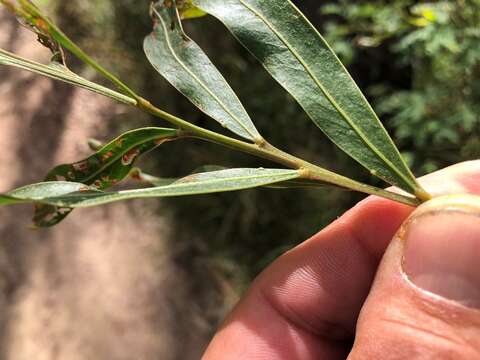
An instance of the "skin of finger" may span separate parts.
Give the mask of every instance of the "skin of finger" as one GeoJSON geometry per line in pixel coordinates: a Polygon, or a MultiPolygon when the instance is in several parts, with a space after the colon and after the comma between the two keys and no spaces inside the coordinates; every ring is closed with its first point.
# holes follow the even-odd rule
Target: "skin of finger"
{"type": "Polygon", "coordinates": [[[389,246],[383,258],[371,291],[362,309],[358,322],[355,343],[348,360],[379,359],[391,360],[396,359],[434,359],[457,360],[480,359],[480,310],[469,308],[424,291],[410,282],[402,270],[402,258],[405,242],[402,237],[402,230],[400,230],[389,246]]]}
{"type": "Polygon", "coordinates": [[[208,360],[249,358],[256,359],[345,359],[351,346],[348,341],[352,338],[357,315],[368,292],[379,258],[375,259],[375,253],[382,254],[381,250],[369,251],[359,242],[357,236],[368,238],[371,232],[386,246],[400,224],[411,210],[407,207],[380,199],[371,198],[353,209],[326,229],[279,258],[255,280],[250,289],[214,338],[203,358],[208,360]],[[355,234],[350,230],[355,223],[361,224],[363,234],[355,234]]]}
{"type": "MultiPolygon", "coordinates": [[[[350,349],[358,314],[368,294],[380,260],[397,229],[413,209],[409,207],[374,197],[370,197],[360,203],[324,230],[279,258],[257,278],[246,295],[226,321],[211,343],[203,358],[208,360],[249,358],[256,359],[319,359],[345,359],[344,352],[350,349]]],[[[434,194],[477,192],[474,179],[480,179],[480,162],[476,161],[456,165],[425,177],[422,181],[428,191],[434,194]]]]}

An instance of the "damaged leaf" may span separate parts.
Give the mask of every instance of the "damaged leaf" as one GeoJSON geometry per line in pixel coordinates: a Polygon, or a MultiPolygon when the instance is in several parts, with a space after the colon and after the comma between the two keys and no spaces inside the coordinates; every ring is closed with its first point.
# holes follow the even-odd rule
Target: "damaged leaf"
{"type": "MultiPolygon", "coordinates": [[[[51,170],[45,179],[46,182],[64,181],[80,183],[96,189],[106,189],[117,184],[127,177],[132,169],[134,164],[138,157],[152,150],[167,141],[171,141],[178,138],[178,131],[173,129],[159,128],[152,127],[133,130],[123,134],[101,148],[95,153],[87,158],[75,163],[60,165],[51,170]]],[[[67,216],[71,210],[59,207],[49,205],[37,204],[35,209],[34,222],[35,226],[51,226],[56,224],[67,216]]]]}

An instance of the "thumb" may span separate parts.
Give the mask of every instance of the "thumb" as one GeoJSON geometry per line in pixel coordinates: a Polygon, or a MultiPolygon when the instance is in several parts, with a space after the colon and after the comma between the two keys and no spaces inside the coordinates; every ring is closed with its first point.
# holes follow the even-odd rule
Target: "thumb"
{"type": "Polygon", "coordinates": [[[434,199],[416,209],[403,225],[389,246],[379,268],[372,288],[358,319],[355,343],[349,359],[480,359],[480,197],[465,196],[447,196],[434,199]]]}

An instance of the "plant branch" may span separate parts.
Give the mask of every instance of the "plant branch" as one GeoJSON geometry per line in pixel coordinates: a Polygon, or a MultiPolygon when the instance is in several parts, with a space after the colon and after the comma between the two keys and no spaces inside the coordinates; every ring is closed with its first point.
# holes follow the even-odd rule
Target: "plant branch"
{"type": "Polygon", "coordinates": [[[145,99],[139,98],[138,107],[143,110],[155,116],[163,119],[179,127],[185,132],[182,136],[201,139],[215,143],[259,157],[263,158],[290,168],[301,170],[301,178],[334,185],[348,189],[382,197],[398,202],[412,206],[416,206],[421,203],[421,199],[402,195],[386,190],[358,182],[349,178],[327,170],[296,157],[281,150],[266,142],[259,144],[252,144],[223,135],[197,126],[157,108],[145,99]]]}
{"type": "MultiPolygon", "coordinates": [[[[197,138],[218,144],[278,163],[292,169],[297,169],[301,171],[301,178],[334,185],[348,189],[382,197],[398,202],[413,206],[419,205],[421,202],[429,199],[429,195],[425,193],[417,194],[413,197],[405,196],[372,186],[364,184],[322,168],[285,152],[277,148],[265,141],[254,144],[232,138],[197,126],[156,107],[147,100],[138,95],[117,77],[104,68],[82,50],[72,41],[51,21],[39,11],[37,7],[27,0],[20,0],[23,9],[13,8],[14,12],[22,11],[21,16],[30,16],[29,20],[44,31],[51,35],[53,39],[95,70],[109,80],[125,94],[133,98],[136,102],[135,106],[144,111],[178,126],[182,132],[182,137],[188,137],[197,138]]],[[[12,5],[6,0],[0,0],[3,4],[9,6],[12,11],[12,5]]]]}

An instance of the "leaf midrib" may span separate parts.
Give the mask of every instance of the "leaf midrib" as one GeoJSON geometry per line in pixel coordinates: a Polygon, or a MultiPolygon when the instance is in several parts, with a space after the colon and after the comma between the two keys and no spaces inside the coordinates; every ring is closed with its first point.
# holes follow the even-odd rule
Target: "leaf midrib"
{"type": "MultiPolygon", "coordinates": [[[[192,76],[195,81],[199,83],[202,88],[211,96],[212,96],[215,101],[229,114],[232,119],[236,120],[237,124],[248,134],[251,136],[251,140],[255,140],[259,135],[252,133],[250,129],[244,125],[242,121],[240,121],[236,115],[232,113],[224,103],[197,77],[183,62],[177,55],[170,41],[168,34],[168,29],[166,25],[164,20],[159,12],[155,8],[154,11],[157,15],[161,22],[162,26],[164,30],[165,37],[168,47],[176,61],[192,76]]],[[[222,126],[226,126],[218,120],[222,126]]]]}
{"type": "Polygon", "coordinates": [[[260,12],[243,0],[238,0],[241,4],[266,24],[272,31],[284,44],[288,49],[297,59],[305,69],[312,79],[321,90],[327,99],[341,116],[345,119],[348,124],[357,134],[364,143],[370,148],[372,152],[392,170],[407,184],[415,191],[416,187],[412,181],[408,178],[392,163],[367,139],[363,133],[355,124],[352,120],[341,108],[329,92],[324,87],[314,74],[310,68],[303,59],[284,37],[281,34],[260,12]]]}

